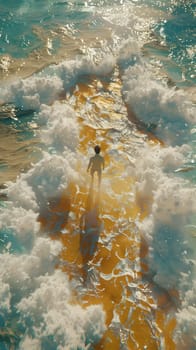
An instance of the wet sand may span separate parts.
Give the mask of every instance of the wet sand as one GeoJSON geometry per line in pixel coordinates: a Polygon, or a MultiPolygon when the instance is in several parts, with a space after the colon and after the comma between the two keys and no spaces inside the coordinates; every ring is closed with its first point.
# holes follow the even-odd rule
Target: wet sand
{"type": "MultiPolygon", "coordinates": [[[[145,261],[148,251],[147,243],[138,230],[134,222],[138,218],[142,221],[148,214],[148,208],[151,204],[150,198],[146,198],[145,203],[138,198],[135,202],[132,201],[131,193],[136,180],[126,173],[127,160],[126,145],[123,140],[115,146],[121,154],[121,159],[114,159],[109,153],[112,140],[109,128],[102,128],[90,125],[80,113],[88,98],[95,102],[88,120],[93,120],[95,113],[97,118],[104,119],[110,118],[111,125],[115,125],[115,119],[123,117],[112,111],[115,103],[113,97],[107,98],[110,88],[114,89],[114,81],[104,86],[105,92],[99,97],[97,87],[104,83],[92,79],[91,84],[85,85],[81,84],[75,92],[75,108],[77,112],[80,129],[80,141],[79,150],[86,155],[90,146],[101,144],[102,152],[105,157],[106,164],[110,165],[104,172],[100,192],[96,180],[92,188],[90,178],[82,164],[78,164],[78,169],[86,178],[86,185],[71,183],[68,190],[50,203],[45,214],[40,214],[39,219],[42,229],[50,232],[51,238],[60,240],[64,247],[61,254],[61,262],[57,267],[66,272],[71,280],[78,281],[79,288],[74,291],[72,298],[72,303],[79,304],[83,307],[96,304],[101,304],[105,312],[106,331],[98,344],[91,345],[93,349],[115,350],[124,349],[160,349],[163,345],[166,350],[178,349],[173,338],[176,325],[175,310],[179,300],[177,291],[165,291],[154,284],[148,273],[148,267],[145,261]],[[103,106],[109,113],[102,113],[103,106]]],[[[141,142],[149,142],[152,146],[160,141],[144,135],[138,131],[141,142]]],[[[115,83],[115,94],[121,95],[121,85],[118,78],[115,83]]]]}

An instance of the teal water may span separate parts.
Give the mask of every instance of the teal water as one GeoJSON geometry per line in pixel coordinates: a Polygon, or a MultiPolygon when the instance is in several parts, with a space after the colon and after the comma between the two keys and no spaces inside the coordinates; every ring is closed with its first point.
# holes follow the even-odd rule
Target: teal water
{"type": "Polygon", "coordinates": [[[155,26],[155,32],[159,37],[159,38],[164,40],[168,48],[168,54],[171,60],[175,62],[177,66],[183,79],[182,85],[186,84],[190,86],[195,85],[196,81],[195,74],[195,63],[196,55],[195,48],[196,44],[195,29],[196,22],[195,19],[195,15],[196,5],[191,1],[187,1],[174,6],[171,12],[172,17],[166,21],[161,22],[155,26]]]}
{"type": "MultiPolygon", "coordinates": [[[[61,247],[46,236],[40,238],[37,217],[49,195],[60,192],[75,171],[75,165],[78,159],[78,126],[75,120],[75,113],[71,108],[73,100],[72,91],[81,82],[88,85],[88,78],[102,76],[106,83],[114,78],[116,68],[122,85],[122,101],[136,115],[137,123],[132,120],[123,129],[121,124],[109,125],[111,132],[125,136],[139,125],[146,134],[150,132],[163,142],[164,147],[157,146],[154,152],[146,145],[135,142],[129,149],[130,141],[125,137],[127,153],[136,166],[130,171],[137,181],[135,191],[140,191],[142,199],[149,195],[154,199],[148,218],[141,223],[135,223],[143,233],[150,246],[148,262],[153,280],[161,287],[166,289],[177,288],[182,299],[177,311],[177,330],[175,336],[179,345],[181,339],[191,339],[185,350],[195,350],[195,260],[196,256],[195,241],[196,230],[195,213],[195,137],[196,133],[195,104],[195,65],[196,61],[195,4],[191,1],[130,1],[126,0],[116,1],[51,1],[37,0],[22,1],[0,0],[0,71],[2,79],[0,86],[0,129],[1,135],[0,152],[0,174],[1,196],[0,227],[0,350],[6,350],[11,347],[18,350],[78,350],[93,349],[92,341],[102,336],[104,325],[104,318],[100,307],[85,310],[68,305],[70,289],[78,287],[69,285],[66,277],[55,269],[61,247]],[[70,103],[61,106],[58,101],[63,95],[70,103]],[[50,309],[51,302],[50,295],[56,295],[57,303],[50,309]],[[64,324],[69,324],[68,332],[64,328],[64,324]],[[36,329],[37,323],[42,328],[36,329]]],[[[97,115],[94,121],[87,118],[91,106],[88,100],[86,108],[80,112],[89,125],[107,129],[108,125],[100,122],[97,115]]],[[[118,135],[111,144],[111,154],[115,154],[118,135]]],[[[118,98],[114,107],[117,114],[120,110],[118,98]]],[[[160,350],[168,349],[163,344],[160,350]]]]}
{"type": "MultiPolygon", "coordinates": [[[[5,2],[1,1],[0,7],[1,11],[0,23],[1,43],[0,54],[9,54],[15,58],[21,58],[26,57],[35,50],[37,50],[41,48],[43,44],[42,40],[35,33],[36,28],[40,28],[47,32],[51,32],[61,25],[66,26],[71,26],[72,30],[79,30],[85,21],[89,21],[90,13],[85,6],[85,2],[48,1],[39,1],[39,5],[36,1],[16,1],[18,2],[11,1],[5,2]]],[[[58,40],[54,45],[52,52],[54,52],[58,47],[59,43],[58,40]]]]}

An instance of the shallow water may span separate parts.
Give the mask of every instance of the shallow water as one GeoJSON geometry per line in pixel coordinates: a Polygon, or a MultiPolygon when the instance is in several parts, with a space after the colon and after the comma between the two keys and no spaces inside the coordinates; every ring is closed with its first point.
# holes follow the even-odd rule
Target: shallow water
{"type": "Polygon", "coordinates": [[[0,349],[38,350],[87,349],[160,349],[191,350],[195,349],[195,175],[195,71],[194,3],[190,2],[160,1],[86,1],[38,1],[0,2],[1,57],[0,120],[0,183],[1,187],[0,234],[0,349]],[[86,169],[95,144],[100,144],[106,165],[99,191],[96,177],[93,186],[86,169]]]}

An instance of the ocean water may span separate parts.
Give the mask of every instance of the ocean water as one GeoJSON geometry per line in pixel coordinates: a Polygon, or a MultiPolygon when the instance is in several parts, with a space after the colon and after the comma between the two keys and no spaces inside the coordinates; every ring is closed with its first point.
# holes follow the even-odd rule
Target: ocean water
{"type": "Polygon", "coordinates": [[[35,350],[130,350],[134,349],[181,350],[194,350],[196,346],[195,330],[196,320],[196,268],[196,192],[195,183],[196,85],[195,64],[196,60],[195,5],[193,1],[94,0],[86,1],[0,0],[0,7],[0,204],[0,349],[35,350]],[[95,144],[100,144],[105,163],[100,190],[95,177],[94,185],[86,170],[95,144]]]}

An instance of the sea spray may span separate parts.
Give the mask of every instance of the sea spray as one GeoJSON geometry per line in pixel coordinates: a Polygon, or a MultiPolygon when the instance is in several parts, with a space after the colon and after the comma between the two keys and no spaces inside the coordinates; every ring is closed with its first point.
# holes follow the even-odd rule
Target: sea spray
{"type": "MultiPolygon", "coordinates": [[[[15,16],[22,15],[27,21],[43,18],[35,32],[41,34],[43,47],[46,43],[47,29],[56,29],[47,36],[51,45],[34,52],[34,61],[31,57],[24,62],[27,66],[39,61],[47,50],[53,64],[30,77],[8,82],[1,88],[1,101],[7,103],[11,102],[24,113],[30,108],[36,114],[37,132],[40,138],[39,157],[25,173],[19,175],[15,182],[8,184],[6,201],[1,207],[1,269],[1,298],[0,323],[4,330],[1,336],[3,346],[15,343],[19,349],[73,349],[77,347],[85,348],[96,342],[103,335],[105,324],[104,314],[101,305],[83,308],[79,305],[72,304],[73,300],[70,296],[75,287],[68,280],[66,273],[56,269],[62,247],[60,243],[51,239],[51,232],[46,226],[40,231],[39,216],[49,204],[52,197],[60,198],[68,189],[71,178],[79,187],[76,195],[80,196],[79,186],[86,181],[84,166],[94,141],[91,139],[85,149],[87,154],[81,154],[78,148],[80,141],[80,128],[76,121],[78,116],[89,124],[93,131],[91,135],[98,134],[104,128],[105,135],[95,140],[102,142],[109,136],[107,152],[114,162],[119,161],[118,167],[112,168],[111,163],[106,169],[111,177],[103,180],[103,188],[108,190],[111,203],[109,207],[112,212],[103,213],[103,220],[110,221],[111,232],[100,240],[105,244],[104,268],[108,268],[108,255],[115,252],[113,262],[121,253],[122,240],[117,241],[118,236],[133,230],[133,225],[128,225],[129,217],[120,218],[125,214],[124,204],[128,205],[132,214],[134,204],[140,208],[141,214],[134,217],[134,223],[137,227],[137,243],[124,241],[130,248],[130,255],[138,251],[139,231],[148,242],[149,252],[143,259],[148,266],[145,277],[172,297],[172,307],[177,306],[176,320],[177,324],[175,341],[184,344],[185,349],[193,349],[190,338],[194,341],[194,294],[193,275],[195,260],[193,229],[195,212],[194,161],[194,106],[186,89],[194,79],[191,66],[194,61],[194,46],[181,39],[186,53],[181,61],[181,52],[175,42],[168,40],[170,35],[174,41],[177,37],[172,25],[172,19],[178,20],[178,10],[173,17],[172,9],[179,6],[170,1],[160,3],[140,1],[136,3],[124,1],[100,2],[77,4],[62,2],[45,4],[39,12],[33,0],[30,5],[16,4],[15,16]],[[104,97],[98,113],[90,116],[92,101],[78,89],[86,103],[85,107],[76,111],[69,106],[75,104],[76,96],[72,94],[77,85],[90,86],[92,76],[100,84],[96,98],[103,97],[108,83],[114,80],[112,74],[114,67],[123,79],[122,90],[126,105],[135,112],[137,117],[143,124],[143,134],[138,135],[133,121],[106,120],[106,115],[113,116],[114,109],[107,111],[104,97]],[[71,59],[67,60],[52,55],[59,39],[64,45],[64,52],[69,51],[69,44],[74,42],[71,59]],[[123,203],[124,187],[120,187],[120,178],[125,183],[130,174],[130,185],[125,187],[128,194],[123,203]],[[106,34],[106,23],[110,28],[110,35],[106,34]],[[180,80],[176,84],[184,89],[176,88],[175,77],[180,80]],[[174,61],[183,66],[177,70],[174,61]],[[65,12],[70,22],[65,24],[65,12]],[[151,131],[151,141],[147,137],[151,131]],[[71,39],[66,37],[69,32],[71,39]],[[63,11],[55,12],[57,8],[63,11]],[[186,66],[187,54],[189,59],[186,66]]],[[[104,296],[110,306],[110,297],[117,297],[115,307],[122,314],[126,304],[117,303],[120,297],[115,288],[117,280],[111,279],[112,285],[104,296]]],[[[143,298],[146,286],[140,284],[140,290],[136,290],[137,285],[134,280],[128,287],[133,292],[135,305],[139,306],[139,297],[143,298]]],[[[2,73],[5,78],[14,69],[8,57],[0,67],[7,67],[2,73]]],[[[131,272],[126,270],[129,277],[136,276],[139,270],[139,257],[137,257],[137,271],[134,271],[134,263],[126,266],[132,267],[131,272]]],[[[134,304],[128,304],[129,311],[128,328],[134,317],[134,304]]],[[[13,45],[8,45],[10,30],[3,45],[14,57],[13,45]]],[[[118,331],[124,329],[115,313],[113,323],[118,331]]],[[[159,332],[160,348],[165,350],[164,336],[159,332]]],[[[31,49],[23,50],[14,47],[20,57],[31,49]]],[[[137,331],[144,327],[141,311],[137,331]]],[[[106,279],[116,275],[119,280],[122,272],[117,274],[102,274],[106,279]]],[[[157,333],[157,325],[152,330],[150,344],[157,333]]],[[[120,116],[117,99],[114,104],[116,116],[120,116]]],[[[116,84],[106,98],[115,96],[116,84]]],[[[180,7],[187,15],[187,5],[181,2],[180,7]]],[[[175,314],[173,308],[167,319],[175,314]]],[[[117,268],[122,269],[125,265],[119,263],[117,268]]],[[[22,66],[17,74],[22,75],[22,66]]],[[[13,16],[9,14],[13,26],[13,16]]],[[[150,308],[150,318],[154,314],[150,308]]]]}
{"type": "Polygon", "coordinates": [[[155,134],[169,144],[173,145],[186,143],[188,133],[191,138],[191,129],[196,121],[195,116],[195,108],[192,102],[190,101],[186,92],[180,91],[175,88],[168,88],[167,84],[159,81],[157,77],[153,77],[152,66],[141,62],[142,63],[137,63],[127,69],[123,76],[123,93],[125,100],[129,106],[133,109],[139,120],[146,124],[147,131],[148,129],[152,129],[155,134]]]}
{"type": "MultiPolygon", "coordinates": [[[[42,105],[38,119],[42,132],[44,144],[49,144],[49,152],[43,149],[42,158],[27,173],[23,174],[13,183],[9,183],[7,190],[8,201],[1,211],[1,238],[5,242],[5,236],[10,244],[3,248],[0,255],[1,265],[0,271],[2,304],[0,313],[3,327],[13,328],[13,323],[17,324],[15,331],[18,337],[15,341],[18,349],[23,349],[26,344],[32,349],[36,346],[41,349],[50,348],[63,349],[67,346],[71,349],[79,348],[84,349],[88,343],[97,342],[105,329],[104,313],[101,306],[90,306],[84,309],[79,304],[73,305],[71,301],[71,293],[72,287],[65,273],[55,269],[62,246],[60,242],[51,240],[48,231],[41,232],[38,220],[39,214],[47,204],[49,199],[54,196],[58,197],[68,187],[70,180],[79,182],[79,177],[75,170],[77,157],[75,152],[78,141],[78,126],[72,109],[65,104],[57,103],[51,107],[42,105]],[[62,128],[56,129],[57,122],[61,123],[62,128]]],[[[11,340],[11,335],[7,337],[11,340]]]]}

